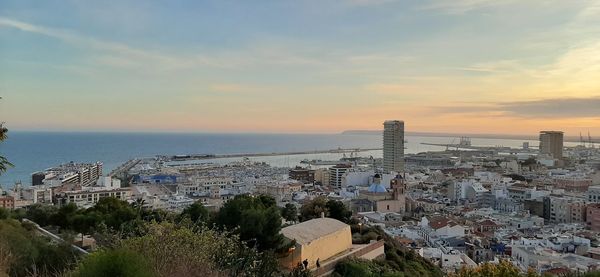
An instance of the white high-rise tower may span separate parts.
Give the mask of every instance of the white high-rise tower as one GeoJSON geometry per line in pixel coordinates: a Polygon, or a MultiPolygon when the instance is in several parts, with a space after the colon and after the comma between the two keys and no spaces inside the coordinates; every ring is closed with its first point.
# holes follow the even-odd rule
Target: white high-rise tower
{"type": "Polygon", "coordinates": [[[384,122],[383,145],[383,168],[386,173],[392,172],[401,173],[404,171],[404,122],[397,120],[389,120],[384,122]]]}

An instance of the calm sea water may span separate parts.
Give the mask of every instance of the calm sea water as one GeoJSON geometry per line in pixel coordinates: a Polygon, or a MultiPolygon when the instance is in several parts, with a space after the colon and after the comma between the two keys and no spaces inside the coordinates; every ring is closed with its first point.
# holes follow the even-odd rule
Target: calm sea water
{"type": "MultiPolygon", "coordinates": [[[[375,135],[309,134],[181,134],[167,133],[163,134],[151,133],[63,133],[41,132],[10,132],[8,140],[0,145],[0,152],[16,166],[0,177],[0,185],[8,187],[19,181],[29,185],[31,173],[70,161],[81,162],[103,161],[105,174],[129,159],[137,157],[151,157],[156,155],[197,154],[255,153],[322,150],[341,148],[376,148],[381,147],[383,137],[375,135]]],[[[265,161],[276,166],[294,166],[304,159],[317,159],[328,160],[341,158],[341,154],[313,154],[309,155],[281,156],[253,158],[258,161],[265,161]]],[[[443,150],[443,147],[421,145],[420,142],[437,143],[458,143],[458,139],[451,137],[415,137],[407,136],[406,153],[415,153],[433,150],[443,150]]],[[[471,144],[481,146],[503,146],[520,147],[524,140],[488,139],[473,138],[471,144]]],[[[361,156],[381,157],[381,151],[361,152],[361,156]]],[[[228,162],[237,159],[223,159],[216,162],[228,162]]],[[[532,146],[538,143],[531,141],[532,146]]]]}

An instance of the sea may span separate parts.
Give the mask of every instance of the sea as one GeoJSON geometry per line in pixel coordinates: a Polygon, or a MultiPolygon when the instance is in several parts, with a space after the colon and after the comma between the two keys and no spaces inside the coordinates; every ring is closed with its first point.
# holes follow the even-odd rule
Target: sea
{"type": "MultiPolygon", "coordinates": [[[[67,162],[103,162],[105,174],[132,158],[152,157],[158,155],[216,154],[261,153],[326,150],[341,148],[381,148],[383,136],[371,134],[225,134],[203,133],[103,133],[79,132],[33,132],[11,131],[6,141],[0,144],[0,155],[5,157],[15,166],[0,176],[0,186],[6,189],[12,187],[17,181],[28,186],[31,182],[31,174],[67,162]]],[[[300,164],[301,160],[339,160],[343,154],[324,153],[282,156],[266,156],[249,158],[253,160],[266,162],[274,166],[292,167],[300,164]]],[[[422,143],[452,144],[460,142],[458,137],[423,136],[406,136],[405,152],[409,154],[414,153],[445,150],[445,147],[423,145],[422,143]]],[[[537,141],[507,139],[471,138],[473,146],[498,146],[521,147],[524,141],[528,141],[532,147],[537,145],[537,141]]],[[[360,152],[359,156],[379,158],[383,155],[381,150],[360,152]]],[[[242,158],[229,158],[227,159],[206,160],[220,163],[228,163],[242,158]]]]}

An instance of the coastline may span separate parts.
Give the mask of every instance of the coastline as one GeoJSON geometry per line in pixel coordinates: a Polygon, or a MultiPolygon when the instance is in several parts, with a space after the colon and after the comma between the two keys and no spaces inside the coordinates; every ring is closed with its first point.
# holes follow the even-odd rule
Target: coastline
{"type": "MultiPolygon", "coordinates": [[[[484,134],[462,133],[424,132],[406,132],[405,135],[408,136],[435,137],[468,137],[472,138],[493,139],[521,140],[537,140],[540,138],[536,135],[522,135],[500,134],[484,134]]],[[[340,133],[343,135],[381,135],[383,131],[381,130],[347,130],[340,133]]],[[[580,137],[574,136],[565,136],[564,139],[565,142],[580,143],[580,137]]],[[[600,143],[600,139],[596,138],[592,138],[593,143],[600,143]]],[[[585,142],[587,143],[587,137],[584,137],[585,142]]]]}

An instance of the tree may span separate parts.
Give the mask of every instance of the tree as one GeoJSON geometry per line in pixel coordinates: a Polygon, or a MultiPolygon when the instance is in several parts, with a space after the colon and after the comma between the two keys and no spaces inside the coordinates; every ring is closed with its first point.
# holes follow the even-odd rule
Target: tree
{"type": "MultiPolygon", "coordinates": [[[[13,166],[5,157],[0,155],[0,175],[5,172],[8,168],[13,166]]],[[[0,121],[0,142],[3,142],[7,137],[8,129],[4,127],[2,123],[0,121]]]]}
{"type": "Polygon", "coordinates": [[[324,197],[318,197],[305,204],[301,207],[301,220],[304,221],[312,219],[321,217],[322,212],[326,216],[332,218],[348,223],[350,220],[352,212],[348,210],[346,206],[340,201],[334,200],[329,200],[324,197]]]}
{"type": "Polygon", "coordinates": [[[192,222],[197,224],[198,223],[204,222],[204,223],[208,222],[209,218],[209,212],[206,208],[202,203],[198,201],[183,210],[179,217],[180,217],[180,220],[186,217],[188,217],[192,222]]]}
{"type": "Polygon", "coordinates": [[[137,214],[135,210],[126,202],[112,197],[108,197],[99,200],[94,207],[89,208],[84,212],[88,215],[96,217],[100,222],[96,222],[96,224],[103,222],[109,227],[117,230],[121,229],[121,228],[124,223],[132,221],[137,218],[137,214]]]}
{"type": "Polygon", "coordinates": [[[134,208],[137,212],[138,216],[140,216],[141,217],[143,209],[144,209],[145,201],[145,200],[141,198],[137,198],[131,205],[133,209],[134,208]]]}
{"type": "Polygon", "coordinates": [[[33,204],[26,209],[25,216],[26,218],[35,222],[41,226],[47,226],[53,224],[51,219],[56,217],[58,210],[56,206],[45,205],[39,204],[33,204]]]}
{"type": "Polygon", "coordinates": [[[266,196],[255,197],[247,195],[239,195],[227,202],[219,211],[216,217],[216,222],[218,226],[231,230],[235,230],[240,236],[241,240],[248,242],[252,245],[256,244],[260,250],[276,249],[281,246],[284,237],[280,234],[281,226],[281,217],[279,208],[273,205],[272,197],[266,196]]]}
{"type": "Polygon", "coordinates": [[[52,215],[50,219],[52,225],[59,226],[66,229],[72,229],[73,225],[73,220],[74,216],[78,213],[78,209],[77,205],[73,203],[69,203],[60,207],[57,212],[52,215]]]}
{"type": "Polygon", "coordinates": [[[288,203],[282,209],[281,214],[282,212],[282,217],[288,221],[290,221],[294,222],[298,220],[298,211],[297,207],[294,204],[288,203]]]}
{"type": "Polygon", "coordinates": [[[266,195],[259,195],[258,198],[262,204],[263,204],[265,208],[275,207],[277,205],[275,200],[273,197],[266,195]]]}
{"type": "Polygon", "coordinates": [[[9,218],[10,216],[10,212],[7,210],[1,207],[0,208],[0,220],[9,218]]]}
{"type": "Polygon", "coordinates": [[[537,161],[535,157],[529,157],[529,158],[522,162],[520,163],[524,166],[528,166],[535,165],[537,164],[537,161]]]}
{"type": "Polygon", "coordinates": [[[315,218],[320,218],[323,212],[326,216],[328,211],[327,208],[327,199],[324,197],[317,197],[311,201],[301,206],[300,213],[301,221],[306,221],[315,218]]]}
{"type": "Polygon", "coordinates": [[[346,206],[340,201],[336,200],[329,200],[326,205],[326,206],[328,210],[328,216],[335,219],[348,223],[349,222],[352,215],[352,212],[348,210],[346,206]]]}

